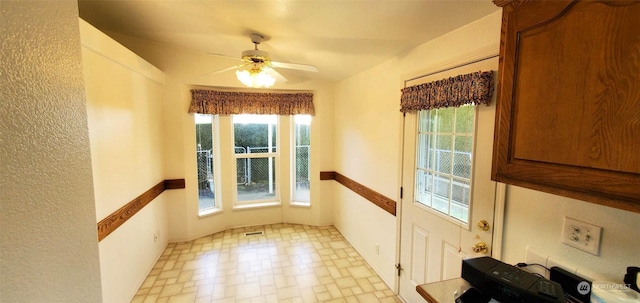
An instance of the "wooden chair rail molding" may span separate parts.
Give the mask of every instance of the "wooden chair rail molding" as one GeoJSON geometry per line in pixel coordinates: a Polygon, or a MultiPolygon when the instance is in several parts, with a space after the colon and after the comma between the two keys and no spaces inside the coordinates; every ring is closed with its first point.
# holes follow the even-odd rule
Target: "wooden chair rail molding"
{"type": "Polygon", "coordinates": [[[151,188],[125,205],[97,223],[98,235],[98,241],[102,241],[106,237],[148,204],[165,190],[170,189],[181,189],[185,188],[185,179],[172,179],[170,180],[164,180],[151,188]]]}
{"type": "Polygon", "coordinates": [[[337,172],[332,172],[325,171],[320,173],[320,180],[334,180],[361,196],[373,203],[384,210],[395,216],[396,216],[396,202],[393,200],[341,174],[337,172]]]}

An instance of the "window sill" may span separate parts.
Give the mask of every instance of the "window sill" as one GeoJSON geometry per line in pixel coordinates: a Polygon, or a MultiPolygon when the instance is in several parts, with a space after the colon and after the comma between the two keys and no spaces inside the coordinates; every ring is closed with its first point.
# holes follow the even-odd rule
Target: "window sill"
{"type": "Polygon", "coordinates": [[[310,202],[294,201],[293,200],[290,204],[290,206],[295,207],[306,208],[310,208],[311,206],[310,202]]]}
{"type": "Polygon", "coordinates": [[[220,213],[221,213],[224,211],[220,208],[210,208],[212,209],[202,210],[204,211],[199,211],[198,216],[200,218],[202,218],[214,215],[220,213]]]}
{"type": "Polygon", "coordinates": [[[276,202],[264,202],[258,203],[242,204],[238,204],[234,205],[233,210],[239,210],[254,209],[261,208],[276,207],[280,207],[281,203],[278,201],[274,201],[276,202]]]}

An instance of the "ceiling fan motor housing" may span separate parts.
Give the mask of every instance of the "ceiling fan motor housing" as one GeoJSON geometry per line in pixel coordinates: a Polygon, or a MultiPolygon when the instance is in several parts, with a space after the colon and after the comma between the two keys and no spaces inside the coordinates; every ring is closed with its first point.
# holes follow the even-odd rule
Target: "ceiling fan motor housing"
{"type": "Polygon", "coordinates": [[[255,49],[243,51],[241,59],[244,63],[243,64],[224,69],[214,73],[222,72],[234,69],[237,69],[236,74],[243,72],[247,74],[247,76],[251,74],[260,74],[266,71],[278,76],[279,81],[286,82],[287,80],[274,69],[274,67],[314,72],[318,71],[316,67],[312,65],[308,65],[292,63],[278,62],[270,61],[269,53],[258,49],[258,45],[263,41],[264,37],[256,33],[251,34],[251,39],[254,44],[255,49]]]}
{"type": "Polygon", "coordinates": [[[260,63],[267,62],[269,61],[269,57],[268,52],[255,49],[257,50],[247,50],[242,52],[242,58],[243,60],[255,63],[260,63]]]}
{"type": "Polygon", "coordinates": [[[253,33],[249,36],[251,37],[251,41],[255,44],[260,44],[262,41],[264,37],[260,34],[256,33],[253,33]]]}

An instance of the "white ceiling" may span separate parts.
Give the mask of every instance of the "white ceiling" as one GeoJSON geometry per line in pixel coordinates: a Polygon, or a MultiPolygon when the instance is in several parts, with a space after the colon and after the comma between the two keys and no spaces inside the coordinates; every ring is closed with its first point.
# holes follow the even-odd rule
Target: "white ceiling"
{"type": "MultiPolygon", "coordinates": [[[[249,35],[254,32],[265,35],[265,41],[260,45],[260,49],[269,52],[272,60],[276,61],[316,65],[320,71],[312,76],[323,80],[338,81],[358,73],[466,24],[499,10],[490,0],[79,0],[79,11],[82,18],[107,34],[114,33],[165,43],[203,53],[215,53],[239,58],[242,51],[254,48],[249,35]]],[[[225,59],[231,67],[239,62],[229,59],[225,59]]]]}

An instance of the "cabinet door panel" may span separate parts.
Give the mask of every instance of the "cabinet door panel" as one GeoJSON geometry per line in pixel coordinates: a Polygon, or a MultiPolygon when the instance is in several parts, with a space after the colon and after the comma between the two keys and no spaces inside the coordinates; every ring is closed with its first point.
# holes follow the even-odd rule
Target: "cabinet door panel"
{"type": "Polygon", "coordinates": [[[515,158],[585,167],[589,167],[636,173],[640,173],[640,153],[628,153],[627,148],[640,148],[640,141],[630,134],[640,134],[640,114],[639,89],[627,86],[639,82],[638,63],[639,43],[628,43],[634,39],[638,42],[638,29],[640,25],[640,5],[634,5],[639,8],[632,19],[629,13],[619,13],[620,8],[610,7],[601,3],[589,3],[584,5],[574,5],[559,18],[519,31],[518,35],[516,65],[516,77],[514,97],[517,105],[515,114],[514,145],[515,158]]]}
{"type": "Polygon", "coordinates": [[[495,180],[640,212],[640,17],[640,1],[562,1],[547,6],[548,2],[517,2],[504,3],[499,90],[493,176],[495,180]]]}

